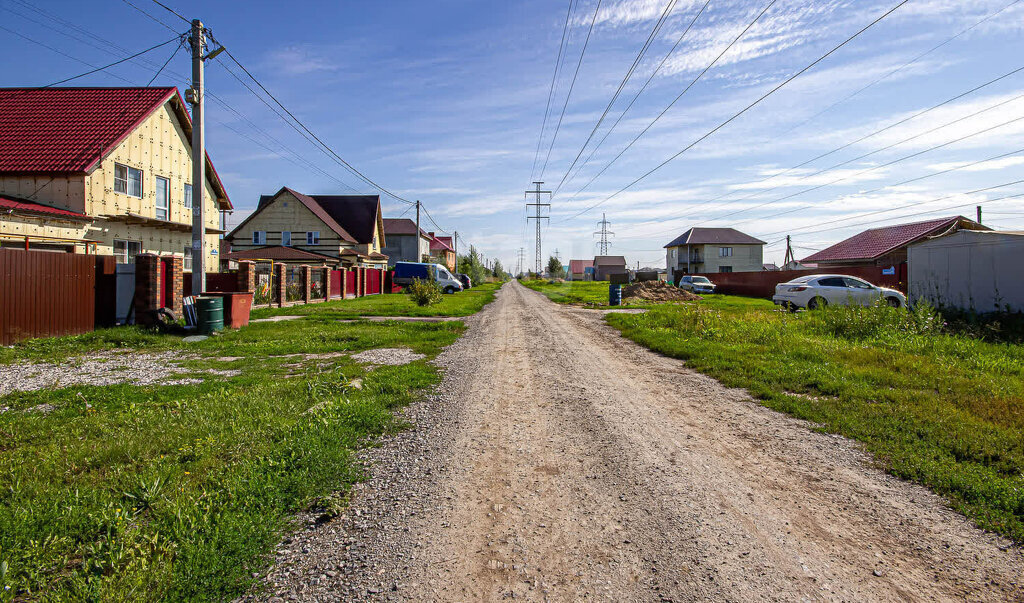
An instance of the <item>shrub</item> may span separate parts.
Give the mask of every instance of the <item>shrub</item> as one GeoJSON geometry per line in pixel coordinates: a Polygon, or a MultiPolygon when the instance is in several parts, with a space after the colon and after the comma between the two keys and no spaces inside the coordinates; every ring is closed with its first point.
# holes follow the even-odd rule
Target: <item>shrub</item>
{"type": "Polygon", "coordinates": [[[405,289],[415,303],[420,306],[429,306],[440,302],[443,298],[443,294],[439,285],[433,281],[418,279],[414,279],[412,283],[405,289]]]}
{"type": "Polygon", "coordinates": [[[911,310],[891,307],[883,303],[870,306],[852,306],[830,305],[810,314],[811,328],[819,333],[850,340],[884,339],[898,337],[902,335],[918,335],[937,334],[942,331],[943,320],[935,309],[926,303],[918,304],[911,310]]]}

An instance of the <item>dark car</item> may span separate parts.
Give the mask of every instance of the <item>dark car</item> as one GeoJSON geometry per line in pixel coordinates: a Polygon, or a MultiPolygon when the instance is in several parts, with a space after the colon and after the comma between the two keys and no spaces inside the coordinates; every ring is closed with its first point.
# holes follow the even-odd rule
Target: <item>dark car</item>
{"type": "Polygon", "coordinates": [[[464,289],[472,288],[472,282],[469,276],[463,273],[459,273],[455,275],[458,279],[463,285],[464,289]]]}

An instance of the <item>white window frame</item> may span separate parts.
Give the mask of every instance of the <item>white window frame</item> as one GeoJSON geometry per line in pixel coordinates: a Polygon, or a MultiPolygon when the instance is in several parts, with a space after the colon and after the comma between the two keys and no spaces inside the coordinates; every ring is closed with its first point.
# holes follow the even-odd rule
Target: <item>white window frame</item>
{"type": "Polygon", "coordinates": [[[193,209],[193,192],[192,185],[186,182],[183,187],[183,204],[185,208],[189,209],[193,209]]]}
{"type": "Polygon", "coordinates": [[[292,246],[292,236],[290,231],[281,231],[281,246],[292,246]]]}
{"type": "Polygon", "coordinates": [[[118,264],[134,264],[134,260],[136,255],[142,252],[142,245],[141,241],[137,241],[124,239],[114,239],[112,246],[113,254],[118,264]],[[118,243],[122,244],[123,249],[118,251],[118,243]]]}
{"type": "Polygon", "coordinates": [[[169,220],[170,216],[170,179],[163,177],[155,176],[154,189],[154,197],[155,215],[157,219],[164,220],[169,220]],[[163,194],[163,206],[160,205],[160,192],[162,188],[163,194]],[[161,216],[161,211],[164,214],[161,216]]]}
{"type": "Polygon", "coordinates": [[[320,236],[320,231],[306,231],[306,245],[315,245],[319,244],[320,236]]]}
{"type": "Polygon", "coordinates": [[[266,245],[266,231],[253,231],[253,235],[252,242],[255,245],[266,245]]]}
{"type": "Polygon", "coordinates": [[[123,164],[115,163],[114,174],[114,191],[119,193],[138,198],[142,198],[143,184],[144,179],[142,170],[123,164]],[[137,192],[132,192],[132,177],[133,173],[137,173],[137,192]],[[123,176],[119,177],[118,171],[123,171],[123,176]]]}
{"type": "Polygon", "coordinates": [[[719,257],[733,257],[733,247],[719,247],[719,257]]]}

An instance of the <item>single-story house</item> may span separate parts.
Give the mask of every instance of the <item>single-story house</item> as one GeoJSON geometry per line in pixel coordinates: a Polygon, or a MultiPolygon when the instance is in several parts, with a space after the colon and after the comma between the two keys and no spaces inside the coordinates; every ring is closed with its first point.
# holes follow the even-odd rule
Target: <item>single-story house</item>
{"type": "Polygon", "coordinates": [[[423,262],[425,257],[429,257],[431,237],[426,231],[420,229],[417,237],[417,225],[413,220],[406,218],[384,218],[384,231],[386,239],[386,245],[383,249],[383,253],[388,256],[389,265],[393,267],[396,262],[423,262]]]}
{"type": "Polygon", "coordinates": [[[581,260],[571,259],[569,263],[569,272],[568,276],[570,281],[580,281],[589,280],[593,276],[587,272],[586,268],[593,268],[594,260],[581,260]]]}
{"type": "MultiPolygon", "coordinates": [[[[137,253],[183,256],[185,269],[191,270],[193,197],[191,137],[192,124],[184,102],[176,87],[82,88],[49,87],[45,88],[0,88],[0,246],[62,252],[113,255],[118,263],[133,263],[137,253]]],[[[214,272],[218,264],[221,213],[233,208],[213,164],[206,155],[203,187],[205,268],[214,272]]]]}
{"type": "Polygon", "coordinates": [[[999,232],[962,229],[917,241],[908,245],[908,292],[912,303],[923,299],[938,307],[955,308],[982,313],[999,311],[1024,312],[1024,232],[999,232]]]}
{"type": "Polygon", "coordinates": [[[974,230],[992,230],[975,221],[961,216],[949,217],[869,229],[815,253],[801,260],[802,264],[813,263],[819,267],[838,266],[875,266],[894,267],[907,262],[908,256],[907,250],[909,245],[933,236],[951,233],[961,229],[974,230]]]}
{"type": "Polygon", "coordinates": [[[386,242],[379,195],[306,195],[284,186],[275,194],[262,196],[255,211],[227,235],[234,256],[242,252],[257,250],[257,255],[271,253],[265,249],[275,247],[294,248],[335,259],[344,267],[355,266],[373,268],[386,268],[388,259],[382,250],[386,242]]]}
{"type": "Polygon", "coordinates": [[[665,245],[667,269],[672,280],[677,281],[684,274],[734,272],[754,272],[763,270],[763,249],[765,242],[731,228],[710,228],[692,227],[665,245]]]}
{"type": "Polygon", "coordinates": [[[342,258],[303,249],[297,247],[279,246],[268,246],[227,252],[221,258],[226,261],[236,263],[243,260],[256,261],[271,261],[291,265],[327,266],[333,269],[340,269],[343,265],[342,258]]]}
{"type": "Polygon", "coordinates": [[[593,262],[593,266],[595,270],[594,280],[601,281],[608,281],[611,274],[629,274],[624,256],[595,256],[593,262]]]}
{"type": "Polygon", "coordinates": [[[437,236],[432,232],[427,234],[431,238],[430,245],[430,255],[433,261],[443,265],[450,271],[454,273],[456,270],[456,253],[453,247],[453,238],[448,236],[437,236]]]}

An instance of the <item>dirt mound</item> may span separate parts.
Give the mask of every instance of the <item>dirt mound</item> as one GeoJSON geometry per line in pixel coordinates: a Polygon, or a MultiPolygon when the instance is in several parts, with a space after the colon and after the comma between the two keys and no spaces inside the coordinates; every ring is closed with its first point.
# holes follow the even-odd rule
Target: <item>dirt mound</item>
{"type": "Polygon", "coordinates": [[[662,281],[645,281],[631,284],[622,287],[622,296],[623,300],[631,299],[647,301],[693,301],[702,299],[701,297],[662,281]]]}

